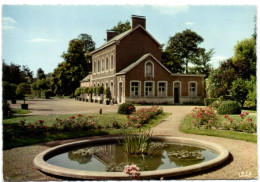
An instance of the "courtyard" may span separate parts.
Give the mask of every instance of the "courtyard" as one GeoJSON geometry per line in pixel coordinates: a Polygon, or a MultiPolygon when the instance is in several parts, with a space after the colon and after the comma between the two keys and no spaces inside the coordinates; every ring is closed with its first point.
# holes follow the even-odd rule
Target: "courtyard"
{"type": "MultiPolygon", "coordinates": [[[[199,139],[223,145],[230,153],[230,160],[216,168],[198,173],[178,177],[178,179],[201,179],[257,179],[257,144],[255,143],[218,137],[189,134],[180,133],[179,126],[184,119],[185,115],[189,113],[194,106],[181,106],[178,105],[174,106],[163,106],[164,112],[172,114],[165,119],[153,129],[153,135],[160,136],[169,136],[199,139]]],[[[92,137],[88,137],[55,141],[14,148],[3,151],[3,175],[5,180],[16,181],[38,181],[65,180],[63,179],[47,175],[39,171],[34,167],[33,162],[34,157],[39,153],[45,150],[58,145],[80,140],[107,137],[105,136],[96,136],[92,137]]],[[[103,113],[110,112],[117,112],[118,105],[109,105],[90,103],[77,101],[73,99],[51,99],[47,100],[43,99],[38,99],[34,100],[27,100],[31,112],[27,115],[42,115],[49,116],[55,114],[67,114],[90,113],[98,113],[102,109],[103,113]]],[[[11,105],[12,108],[16,108],[20,107],[20,100],[15,104],[11,105]]],[[[145,106],[137,106],[137,109],[143,107],[145,106]]]]}

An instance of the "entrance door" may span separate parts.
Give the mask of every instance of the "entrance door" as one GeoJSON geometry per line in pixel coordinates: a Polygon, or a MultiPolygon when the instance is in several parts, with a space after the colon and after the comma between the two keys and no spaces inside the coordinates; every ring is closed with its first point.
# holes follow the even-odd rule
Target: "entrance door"
{"type": "Polygon", "coordinates": [[[179,82],[175,82],[174,85],[174,103],[180,103],[180,83],[179,82]]]}
{"type": "Polygon", "coordinates": [[[119,103],[123,102],[122,101],[122,82],[119,82],[119,103]]]}

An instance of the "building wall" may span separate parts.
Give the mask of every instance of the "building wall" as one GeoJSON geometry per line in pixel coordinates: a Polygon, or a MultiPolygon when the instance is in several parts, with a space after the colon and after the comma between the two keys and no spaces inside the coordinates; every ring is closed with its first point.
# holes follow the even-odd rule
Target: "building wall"
{"type": "Polygon", "coordinates": [[[116,55],[117,61],[117,67],[116,69],[118,73],[120,71],[132,63],[136,61],[145,54],[150,53],[157,59],[160,61],[161,59],[161,51],[159,45],[140,27],[134,31],[123,39],[120,42],[116,49],[117,49],[116,55]]]}

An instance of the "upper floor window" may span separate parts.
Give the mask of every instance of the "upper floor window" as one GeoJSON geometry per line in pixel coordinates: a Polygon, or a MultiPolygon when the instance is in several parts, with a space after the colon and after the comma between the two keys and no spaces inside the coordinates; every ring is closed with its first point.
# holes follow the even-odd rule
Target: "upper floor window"
{"type": "Polygon", "coordinates": [[[106,57],[106,60],[105,69],[108,70],[108,57],[106,57]]]}
{"type": "Polygon", "coordinates": [[[152,62],[148,61],[145,65],[145,76],[148,77],[153,77],[153,66],[152,62]]]}
{"type": "Polygon", "coordinates": [[[110,69],[114,69],[114,64],[113,55],[111,55],[110,64],[110,69]]]}
{"type": "Polygon", "coordinates": [[[103,72],[105,67],[104,60],[102,57],[102,67],[101,65],[102,69],[101,71],[103,72]]]}
{"type": "Polygon", "coordinates": [[[139,96],[140,98],[141,94],[141,85],[140,81],[131,81],[130,84],[130,95],[133,96],[139,96]]]}
{"type": "Polygon", "coordinates": [[[189,95],[190,96],[197,96],[197,83],[198,82],[192,81],[188,83],[189,95]]]}
{"type": "Polygon", "coordinates": [[[96,61],[94,61],[93,66],[93,73],[97,72],[96,71],[96,61]]]}
{"type": "Polygon", "coordinates": [[[97,67],[99,73],[100,71],[100,60],[98,60],[98,64],[97,67]]]}

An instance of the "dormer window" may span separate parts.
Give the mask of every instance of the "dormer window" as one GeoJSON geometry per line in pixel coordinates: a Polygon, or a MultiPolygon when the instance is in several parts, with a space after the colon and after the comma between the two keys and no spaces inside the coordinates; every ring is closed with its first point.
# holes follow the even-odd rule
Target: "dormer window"
{"type": "Polygon", "coordinates": [[[145,67],[145,77],[153,77],[154,73],[153,75],[154,69],[154,67],[152,62],[151,61],[147,61],[149,62],[146,62],[145,67]]]}

